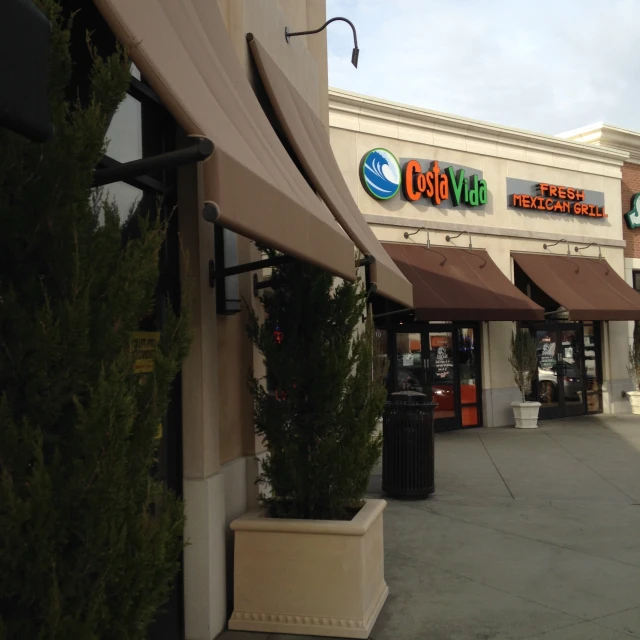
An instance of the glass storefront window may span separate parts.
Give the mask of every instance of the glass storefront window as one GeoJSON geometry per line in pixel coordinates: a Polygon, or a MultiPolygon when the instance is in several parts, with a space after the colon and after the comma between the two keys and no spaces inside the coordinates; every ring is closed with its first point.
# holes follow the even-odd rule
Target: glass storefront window
{"type": "Polygon", "coordinates": [[[399,391],[415,391],[423,393],[427,393],[427,386],[426,373],[422,359],[422,337],[420,333],[397,333],[396,336],[396,389],[399,391]]]}
{"type": "Polygon", "coordinates": [[[557,418],[602,412],[602,402],[599,324],[588,322],[574,322],[572,323],[555,323],[548,326],[535,328],[535,332],[538,348],[538,368],[534,399],[541,403],[541,418],[557,418]]]}
{"type": "MultiPolygon", "coordinates": [[[[436,405],[434,412],[436,431],[480,426],[482,422],[481,404],[482,400],[480,362],[480,333],[477,326],[440,322],[414,324],[397,333],[395,328],[390,330],[391,343],[388,348],[393,352],[390,361],[389,391],[411,391],[423,393],[436,405]]],[[[386,335],[380,333],[378,339],[386,343],[386,335]]]]}
{"type": "Polygon", "coordinates": [[[389,368],[388,341],[388,333],[386,329],[375,329],[374,336],[374,342],[373,346],[374,350],[374,357],[376,360],[374,375],[381,375],[388,390],[389,388],[388,379],[390,366],[389,368]]]}
{"type": "Polygon", "coordinates": [[[452,331],[437,332],[429,331],[429,361],[432,378],[432,386],[433,400],[437,405],[434,415],[436,420],[446,418],[455,418],[456,413],[455,384],[455,366],[452,331]]]}
{"type": "Polygon", "coordinates": [[[108,141],[106,155],[120,162],[126,162],[143,158],[142,127],[142,104],[130,95],[126,95],[125,99],[119,106],[112,119],[106,135],[108,141]]]}
{"type": "Polygon", "coordinates": [[[538,400],[543,406],[555,406],[558,402],[557,379],[556,346],[556,331],[538,330],[536,334],[538,366],[538,380],[537,384],[538,400]]]}
{"type": "Polygon", "coordinates": [[[117,208],[121,223],[124,223],[128,218],[132,210],[144,205],[145,192],[140,189],[123,182],[117,182],[93,190],[94,198],[94,208],[97,208],[99,215],[100,223],[104,221],[104,216],[102,208],[102,202],[107,201],[114,204],[117,208]]]}
{"type": "Polygon", "coordinates": [[[584,323],[584,356],[586,385],[587,413],[598,413],[602,411],[602,390],[599,375],[599,342],[596,325],[584,323]]]}
{"type": "Polygon", "coordinates": [[[478,424],[479,420],[477,404],[478,400],[477,368],[475,342],[475,332],[474,328],[460,328],[458,331],[458,358],[460,389],[461,415],[461,423],[463,427],[468,426],[474,426],[478,424]]]}
{"type": "Polygon", "coordinates": [[[583,346],[579,342],[579,330],[565,330],[561,332],[561,351],[559,363],[562,369],[563,380],[564,400],[566,404],[578,404],[582,405],[584,403],[583,378],[583,346]]]}

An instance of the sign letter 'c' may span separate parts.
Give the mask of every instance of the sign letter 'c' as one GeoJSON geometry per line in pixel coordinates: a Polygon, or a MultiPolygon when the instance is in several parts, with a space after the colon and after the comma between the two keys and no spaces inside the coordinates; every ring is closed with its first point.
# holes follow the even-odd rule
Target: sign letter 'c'
{"type": "Polygon", "coordinates": [[[415,190],[414,179],[415,174],[421,172],[420,164],[414,160],[410,160],[405,165],[403,169],[402,184],[403,192],[407,200],[414,201],[418,200],[422,196],[420,192],[415,190]]]}

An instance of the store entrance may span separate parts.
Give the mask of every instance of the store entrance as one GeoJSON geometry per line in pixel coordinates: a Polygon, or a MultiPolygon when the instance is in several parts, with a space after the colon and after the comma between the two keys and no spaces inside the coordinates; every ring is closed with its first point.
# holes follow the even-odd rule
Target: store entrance
{"type": "Polygon", "coordinates": [[[532,326],[530,330],[536,339],[538,358],[537,378],[533,385],[531,398],[541,402],[540,419],[560,418],[601,412],[599,340],[596,326],[577,323],[555,323],[532,326]]]}
{"type": "Polygon", "coordinates": [[[479,328],[475,326],[463,326],[451,324],[427,324],[408,326],[406,330],[397,330],[390,346],[395,350],[395,356],[392,360],[391,380],[393,384],[393,391],[410,390],[431,394],[437,406],[434,413],[436,430],[440,431],[460,428],[481,426],[480,351],[479,328]]]}

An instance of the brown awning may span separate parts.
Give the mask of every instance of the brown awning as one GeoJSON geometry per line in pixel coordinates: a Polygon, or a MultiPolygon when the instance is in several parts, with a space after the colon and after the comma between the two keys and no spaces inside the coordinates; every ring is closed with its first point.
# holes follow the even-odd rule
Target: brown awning
{"type": "Polygon", "coordinates": [[[376,262],[371,266],[371,280],[377,283],[378,293],[407,307],[413,307],[412,287],[387,254],[365,220],[351,194],[333,153],[327,132],[321,121],[256,38],[249,35],[250,48],[262,80],[286,137],[312,184],[325,201],[328,207],[361,252],[374,257],[376,262]]]}
{"type": "Polygon", "coordinates": [[[640,320],[640,295],[619,276],[605,260],[545,254],[512,253],[514,261],[536,285],[552,299],[567,310],[571,320],[591,321],[606,320],[640,320]]]}
{"type": "Polygon", "coordinates": [[[281,143],[259,104],[234,51],[216,0],[94,0],[98,8],[145,78],[187,134],[207,137],[215,144],[215,151],[204,166],[204,199],[218,204],[220,215],[216,221],[234,231],[287,254],[313,263],[349,280],[355,279],[355,254],[353,245],[302,176],[281,143]]]}
{"type": "Polygon", "coordinates": [[[414,287],[415,319],[421,321],[440,320],[463,321],[525,321],[544,320],[544,309],[536,304],[514,286],[484,250],[446,247],[427,247],[423,245],[392,244],[384,243],[384,247],[414,287]]]}

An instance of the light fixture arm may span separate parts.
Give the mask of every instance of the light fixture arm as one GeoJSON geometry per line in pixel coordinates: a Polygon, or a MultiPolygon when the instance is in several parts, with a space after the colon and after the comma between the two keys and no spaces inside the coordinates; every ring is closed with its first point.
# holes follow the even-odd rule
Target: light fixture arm
{"type": "Polygon", "coordinates": [[[444,238],[447,242],[451,242],[452,240],[457,238],[461,236],[463,233],[467,233],[469,237],[469,250],[472,251],[473,249],[472,242],[472,238],[470,232],[467,230],[458,233],[457,235],[453,236],[448,235],[444,238]]]}
{"type": "Polygon", "coordinates": [[[420,227],[413,232],[412,233],[404,232],[404,238],[409,240],[410,236],[416,235],[419,231],[423,230],[427,232],[427,248],[430,248],[430,236],[429,229],[428,229],[424,227],[420,227]]]}
{"type": "Polygon", "coordinates": [[[351,21],[346,18],[338,16],[330,19],[323,25],[317,29],[297,32],[289,32],[288,27],[285,27],[285,38],[287,43],[289,43],[289,38],[304,35],[311,35],[316,34],[322,31],[331,23],[335,21],[343,21],[350,25],[353,32],[354,42],[354,48],[353,48],[351,61],[353,66],[357,68],[359,55],[359,51],[355,26],[351,21]]]}
{"type": "Polygon", "coordinates": [[[592,246],[597,246],[599,252],[598,259],[602,261],[602,253],[600,244],[596,242],[592,242],[585,245],[579,246],[575,246],[574,248],[575,252],[578,252],[583,249],[586,249],[592,246]]]}
{"type": "Polygon", "coordinates": [[[570,247],[570,243],[565,239],[561,239],[556,242],[549,244],[545,243],[544,245],[543,243],[543,250],[547,250],[552,247],[557,245],[562,242],[565,242],[567,245],[567,256],[571,257],[570,247]]]}

